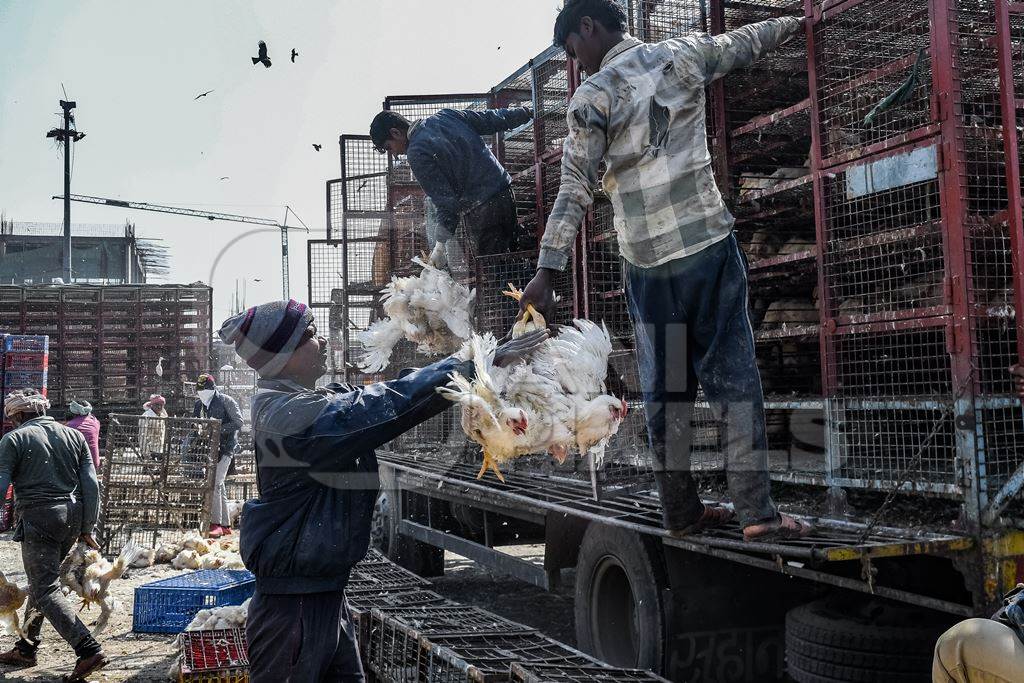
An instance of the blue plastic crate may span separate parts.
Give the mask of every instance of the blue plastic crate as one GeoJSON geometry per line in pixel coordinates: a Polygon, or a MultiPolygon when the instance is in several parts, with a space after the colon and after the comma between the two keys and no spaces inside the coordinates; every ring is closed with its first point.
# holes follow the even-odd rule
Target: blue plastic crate
{"type": "Polygon", "coordinates": [[[147,633],[181,633],[200,610],[229,605],[239,605],[252,596],[255,589],[255,577],[246,570],[217,570],[197,571],[153,582],[135,589],[133,617],[133,631],[147,633]]]}
{"type": "Polygon", "coordinates": [[[3,373],[3,385],[6,392],[27,388],[33,388],[38,390],[45,394],[47,385],[48,373],[46,369],[39,371],[11,371],[3,373]]]}
{"type": "Polygon", "coordinates": [[[7,335],[4,339],[4,351],[9,352],[31,351],[34,352],[48,352],[49,348],[49,337],[46,335],[7,335]]]}

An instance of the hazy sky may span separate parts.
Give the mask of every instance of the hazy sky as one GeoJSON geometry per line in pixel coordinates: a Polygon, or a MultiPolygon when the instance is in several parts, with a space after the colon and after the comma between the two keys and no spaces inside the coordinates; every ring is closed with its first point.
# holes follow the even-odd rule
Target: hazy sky
{"type": "MultiPolygon", "coordinates": [[[[324,182],[340,175],[337,140],[339,133],[364,133],[386,95],[486,91],[548,45],[559,0],[254,0],[178,0],[174,2],[127,0],[0,0],[0,210],[15,221],[61,222],[61,203],[49,198],[62,193],[62,160],[58,148],[44,133],[57,125],[62,83],[77,105],[77,127],[88,135],[76,148],[71,192],[155,203],[177,204],[281,220],[288,203],[320,238],[325,227],[324,182]],[[269,69],[250,63],[260,39],[267,41],[273,66],[269,69]],[[300,52],[295,65],[288,60],[293,46],[300,52]],[[194,102],[195,95],[212,88],[215,92],[194,102]]],[[[131,218],[141,236],[163,238],[171,249],[171,282],[209,281],[213,261],[229,240],[252,228],[242,225],[72,203],[72,222],[120,224],[131,218]]],[[[248,305],[280,297],[280,251],[277,231],[254,234],[231,246],[212,277],[216,300],[215,327],[226,314],[236,282],[246,278],[248,305]]],[[[305,234],[291,233],[291,295],[304,301],[306,290],[305,234]]]]}

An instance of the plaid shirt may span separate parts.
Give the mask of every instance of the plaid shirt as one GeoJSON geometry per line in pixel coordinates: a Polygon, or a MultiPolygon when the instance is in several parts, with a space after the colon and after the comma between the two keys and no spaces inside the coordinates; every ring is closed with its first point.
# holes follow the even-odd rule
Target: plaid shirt
{"type": "Polygon", "coordinates": [[[712,81],[753,62],[799,32],[801,21],[793,16],[756,23],[718,36],[696,34],[648,45],[628,35],[606,55],[598,72],[590,76],[575,92],[567,113],[569,132],[563,146],[560,189],[542,237],[538,266],[563,270],[586,208],[591,204],[601,161],[608,165],[602,183],[612,202],[620,252],[630,264],[650,268],[700,251],[728,235],[734,222],[715,183],[706,138],[705,88],[712,81]]]}

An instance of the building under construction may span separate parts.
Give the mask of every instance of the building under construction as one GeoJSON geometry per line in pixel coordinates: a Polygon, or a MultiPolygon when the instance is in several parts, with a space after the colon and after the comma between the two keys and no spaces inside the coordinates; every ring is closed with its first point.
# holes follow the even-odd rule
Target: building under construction
{"type": "MultiPolygon", "coordinates": [[[[168,273],[169,259],[167,250],[160,240],[144,239],[137,237],[134,224],[127,222],[124,226],[101,224],[72,224],[72,282],[94,284],[141,284],[168,273]]],[[[63,259],[63,226],[55,223],[18,222],[0,219],[0,284],[48,284],[64,280],[63,259]]]]}

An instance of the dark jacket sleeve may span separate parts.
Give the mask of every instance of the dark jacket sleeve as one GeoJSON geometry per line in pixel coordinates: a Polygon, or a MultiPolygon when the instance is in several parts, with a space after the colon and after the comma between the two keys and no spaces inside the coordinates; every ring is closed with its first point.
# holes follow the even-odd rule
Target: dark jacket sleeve
{"type": "Polygon", "coordinates": [[[528,122],[532,117],[531,111],[523,106],[514,108],[483,110],[484,111],[464,110],[450,110],[453,114],[461,119],[473,128],[479,135],[490,135],[500,131],[512,130],[528,122]]]}
{"type": "Polygon", "coordinates": [[[202,410],[203,406],[201,401],[197,399],[194,404],[193,417],[198,418],[202,416],[202,410]]]}
{"type": "Polygon", "coordinates": [[[447,384],[451,373],[456,371],[469,378],[475,377],[472,362],[461,362],[453,358],[448,358],[391,381],[372,384],[353,391],[332,396],[304,436],[308,442],[303,459],[313,467],[342,470],[350,468],[358,456],[390,441],[411,428],[450,407],[453,403],[437,393],[436,389],[447,384]]]}
{"type": "Polygon", "coordinates": [[[13,438],[9,436],[0,439],[0,501],[1,503],[13,479],[14,470],[16,466],[18,457],[17,449],[14,447],[13,438]]]}
{"type": "Polygon", "coordinates": [[[459,224],[459,194],[435,155],[426,144],[415,144],[408,149],[409,164],[417,180],[436,208],[437,220],[435,238],[437,242],[447,242],[455,233],[459,224]]]}
{"type": "Polygon", "coordinates": [[[241,430],[243,423],[239,407],[237,402],[233,397],[218,393],[223,403],[226,419],[223,419],[221,426],[222,434],[226,432],[231,433],[241,430]]]}
{"type": "Polygon", "coordinates": [[[97,476],[90,451],[84,437],[77,432],[73,432],[79,437],[75,441],[78,451],[78,461],[79,481],[82,510],[82,533],[94,533],[99,511],[99,490],[97,476]]]}

